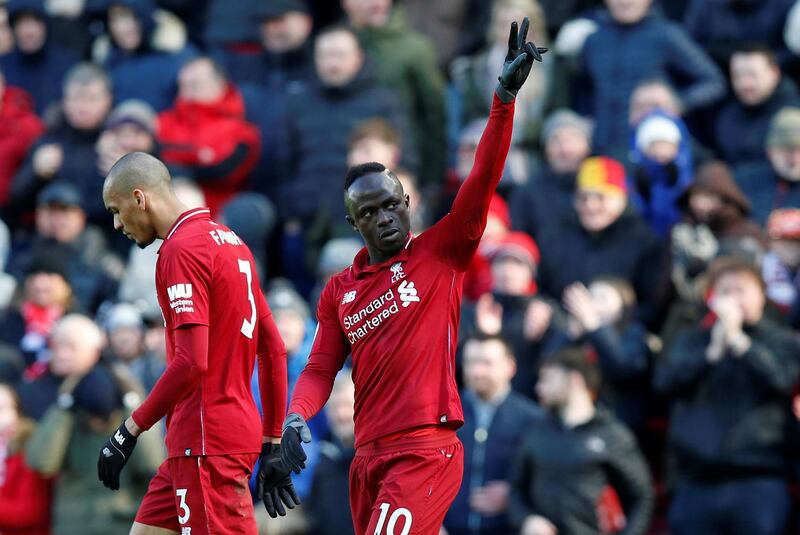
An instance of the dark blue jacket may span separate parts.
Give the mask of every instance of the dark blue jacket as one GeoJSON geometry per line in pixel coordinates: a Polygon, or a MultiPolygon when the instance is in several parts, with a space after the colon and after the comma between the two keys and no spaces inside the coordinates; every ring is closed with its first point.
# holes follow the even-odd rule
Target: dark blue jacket
{"type": "Polygon", "coordinates": [[[41,50],[33,54],[25,54],[16,48],[10,52],[0,57],[0,70],[5,78],[7,84],[23,88],[33,97],[37,115],[42,115],[49,105],[59,101],[62,95],[62,84],[65,74],[79,59],[66,49],[50,45],[46,42],[41,50]]]}
{"type": "Polygon", "coordinates": [[[31,148],[25,161],[16,174],[10,190],[10,205],[18,212],[34,209],[36,195],[46,185],[57,180],[64,180],[74,185],[81,191],[84,201],[84,208],[91,219],[96,220],[102,219],[102,215],[105,211],[102,200],[102,186],[104,177],[100,176],[97,170],[97,155],[95,147],[99,134],[97,130],[87,131],[77,130],[63,120],[59,124],[44,134],[31,148]],[[32,161],[33,155],[38,148],[48,144],[59,144],[64,152],[63,164],[53,177],[49,179],[40,176],[35,172],[32,161]]]}
{"type": "Polygon", "coordinates": [[[673,403],[669,434],[670,447],[676,459],[679,477],[707,480],[757,475],[784,476],[786,468],[785,452],[787,421],[793,389],[800,375],[800,341],[794,331],[763,318],[756,326],[744,328],[752,341],[751,348],[738,358],[728,354],[715,364],[708,363],[706,349],[710,342],[710,329],[694,328],[681,332],[664,355],[663,361],[656,374],[655,388],[670,397],[673,403]]]}
{"type": "Polygon", "coordinates": [[[689,132],[681,119],[656,110],[644,118],[642,122],[651,117],[663,117],[673,122],[681,132],[681,138],[675,159],[667,164],[662,164],[648,157],[643,150],[636,146],[636,131],[633,136],[630,160],[634,167],[633,172],[629,174],[629,189],[632,201],[637,207],[643,218],[658,236],[664,238],[668,236],[672,226],[680,220],[682,213],[678,202],[693,182],[693,160],[689,132]]]}
{"type": "Polygon", "coordinates": [[[782,64],[791,56],[785,45],[783,38],[783,28],[789,11],[796,0],[691,0],[684,16],[684,25],[691,36],[716,59],[722,62],[726,61],[730,53],[740,46],[743,41],[762,43],[777,52],[782,64]]]}
{"type": "Polygon", "coordinates": [[[480,534],[485,535],[504,535],[512,531],[507,514],[489,517],[471,511],[469,505],[469,497],[472,488],[483,486],[490,481],[508,481],[511,474],[511,462],[524,435],[521,431],[528,428],[534,418],[542,416],[541,408],[519,393],[511,391],[503,402],[497,407],[488,429],[477,429],[474,403],[476,396],[468,391],[462,394],[465,424],[458,430],[458,435],[464,446],[464,474],[461,487],[445,518],[444,524],[450,535],[480,534]]]}
{"type": "Polygon", "coordinates": [[[751,207],[750,217],[760,225],[764,225],[771,211],[778,208],[800,207],[800,182],[787,181],[780,178],[768,162],[755,162],[737,166],[734,170],[734,177],[738,186],[748,199],[751,207]]]}
{"type": "Polygon", "coordinates": [[[746,106],[734,97],[724,106],[717,116],[715,127],[715,144],[720,156],[731,166],[749,162],[763,162],[767,160],[765,141],[771,120],[778,111],[785,106],[798,105],[800,98],[796,85],[785,76],[772,95],[764,102],[755,106],[746,106]]]}
{"type": "MultiPolygon", "coordinates": [[[[327,87],[318,82],[294,85],[295,91],[288,96],[287,109],[289,152],[289,175],[280,188],[279,209],[285,211],[280,215],[295,217],[309,222],[319,218],[344,225],[343,183],[347,168],[347,144],[354,127],[364,120],[379,117],[386,119],[403,133],[408,134],[407,122],[397,97],[387,89],[378,86],[369,63],[365,65],[350,83],[342,87],[327,87]]],[[[403,154],[409,154],[405,149],[411,145],[406,141],[403,154]]]]}
{"type": "Polygon", "coordinates": [[[177,77],[180,69],[188,60],[195,56],[196,52],[192,46],[186,46],[176,51],[163,51],[155,49],[151,44],[152,36],[155,26],[153,15],[156,5],[150,0],[113,0],[109,5],[122,5],[132,9],[142,28],[142,43],[138,50],[132,51],[123,50],[114,43],[110,33],[111,49],[102,64],[108,71],[113,83],[114,99],[116,103],[131,99],[140,99],[151,105],[157,113],[172,107],[177,89],[177,77]]]}
{"type": "Polygon", "coordinates": [[[633,25],[615,24],[607,13],[599,23],[599,29],[586,39],[582,53],[584,65],[592,84],[594,114],[596,121],[593,146],[598,153],[607,154],[618,152],[620,146],[625,147],[628,140],[628,112],[630,96],[637,83],[647,78],[664,77],[676,86],[682,103],[687,111],[711,104],[725,95],[725,81],[720,70],[700,47],[677,25],[652,15],[633,25]]]}

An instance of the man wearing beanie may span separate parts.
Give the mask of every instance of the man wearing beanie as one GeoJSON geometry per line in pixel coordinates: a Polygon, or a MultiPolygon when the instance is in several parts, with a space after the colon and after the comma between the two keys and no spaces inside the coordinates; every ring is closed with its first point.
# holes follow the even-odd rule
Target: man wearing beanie
{"type": "Polygon", "coordinates": [[[526,183],[516,186],[509,197],[510,210],[514,229],[524,231],[536,238],[543,227],[551,225],[556,221],[574,218],[573,201],[577,171],[582,161],[591,154],[591,143],[593,124],[591,120],[584,118],[569,109],[559,109],[549,115],[543,125],[542,132],[545,160],[541,170],[526,183]]]}
{"type": "Polygon", "coordinates": [[[587,284],[600,275],[611,275],[629,281],[635,289],[640,306],[640,320],[651,320],[654,289],[659,276],[660,243],[638,214],[629,206],[625,172],[621,163],[607,157],[594,157],[586,159],[578,171],[577,188],[574,200],[575,220],[554,222],[543,229],[538,240],[542,255],[539,276],[540,291],[559,301],[564,290],[575,281],[587,284]]]}
{"type": "Polygon", "coordinates": [[[800,206],[800,107],[784,107],[771,121],[766,140],[766,152],[769,163],[755,163],[739,165],[734,171],[736,180],[742,191],[750,199],[752,210],[752,218],[760,224],[764,224],[772,210],[779,208],[800,206]]]}

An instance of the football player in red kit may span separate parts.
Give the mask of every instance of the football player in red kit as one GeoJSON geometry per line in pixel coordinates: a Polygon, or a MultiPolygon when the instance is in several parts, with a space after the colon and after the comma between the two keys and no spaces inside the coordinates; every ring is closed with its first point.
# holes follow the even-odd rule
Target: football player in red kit
{"type": "Polygon", "coordinates": [[[511,27],[508,53],[493,100],[489,120],[478,147],[474,167],[461,188],[448,215],[416,238],[409,233],[409,201],[395,175],[380,163],[368,163],[350,169],[345,180],[346,219],[367,243],[347,269],[331,278],[321,294],[318,307],[318,329],[308,363],[296,385],[283,430],[282,457],[287,466],[297,472],[304,467],[305,457],[301,443],[312,439],[305,421],[317,413],[327,401],[336,373],[352,353],[355,394],[355,435],[356,457],[350,468],[350,498],[355,530],[358,535],[436,534],[460,484],[463,470],[463,450],[454,430],[464,423],[454,372],[463,278],[485,228],[490,200],[500,179],[511,140],[515,96],[528,75],[534,60],[544,51],[525,41],[529,22],[525,19],[518,34],[516,22],[511,27]]]}
{"type": "Polygon", "coordinates": [[[207,207],[189,210],[175,197],[167,169],[158,159],[143,153],[130,153],[119,160],[110,171],[103,188],[104,205],[113,215],[115,228],[143,247],[162,237],[156,268],[157,295],[166,326],[167,368],[141,406],[115,432],[101,449],[97,473],[104,485],[115,490],[119,488],[119,474],[132,453],[138,436],[166,416],[168,457],[151,482],[137,514],[131,533],[135,535],[177,533],[182,535],[219,534],[256,534],[257,529],[247,481],[260,454],[259,490],[267,510],[273,517],[298,503],[288,469],[281,463],[279,449],[280,423],[285,415],[287,391],[286,352],[259,285],[254,259],[248,247],[230,229],[211,221],[207,207]],[[249,388],[256,355],[264,416],[260,419],[249,388]]]}

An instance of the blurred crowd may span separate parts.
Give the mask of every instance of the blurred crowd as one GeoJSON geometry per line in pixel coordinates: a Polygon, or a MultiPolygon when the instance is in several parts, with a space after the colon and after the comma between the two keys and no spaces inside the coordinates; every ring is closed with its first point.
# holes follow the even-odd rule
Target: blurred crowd
{"type": "MultiPolygon", "coordinates": [[[[249,245],[288,354],[290,391],[308,358],[315,327],[315,302],[328,277],[347,267],[363,244],[344,218],[342,181],[349,165],[377,160],[396,172],[411,200],[413,233],[420,233],[444,215],[472,165],[506,51],[510,21],[531,18],[531,39],[550,50],[517,97],[513,143],[479,250],[465,279],[457,370],[467,422],[458,432],[466,450],[463,485],[442,527],[442,534],[622,534],[782,535],[800,532],[800,94],[800,2],[791,0],[73,0],[0,0],[0,534],[126,534],[148,481],[165,455],[161,433],[144,433],[118,493],[107,492],[96,479],[96,454],[106,438],[144,397],[165,367],[163,320],[155,297],[154,266],[159,243],[140,250],[115,231],[101,198],[103,179],[117,158],[134,150],[156,155],[169,166],[179,198],[189,207],[205,205],[249,245]]],[[[295,482],[304,504],[281,521],[260,520],[265,533],[352,534],[347,495],[348,468],[353,456],[353,379],[343,370],[324,413],[313,419],[309,467],[295,482]]]]}

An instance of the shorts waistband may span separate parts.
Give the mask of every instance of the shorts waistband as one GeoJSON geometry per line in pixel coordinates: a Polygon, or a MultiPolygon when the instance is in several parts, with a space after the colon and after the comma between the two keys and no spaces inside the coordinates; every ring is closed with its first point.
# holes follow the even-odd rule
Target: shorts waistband
{"type": "Polygon", "coordinates": [[[405,437],[401,436],[396,438],[379,438],[369,442],[357,448],[355,456],[364,456],[379,455],[415,449],[425,449],[448,446],[458,441],[457,435],[454,429],[440,427],[436,427],[430,435],[419,437],[405,437]]]}

